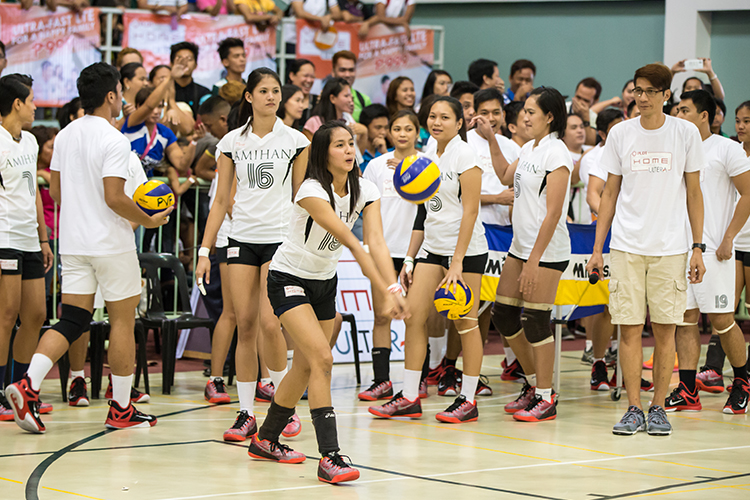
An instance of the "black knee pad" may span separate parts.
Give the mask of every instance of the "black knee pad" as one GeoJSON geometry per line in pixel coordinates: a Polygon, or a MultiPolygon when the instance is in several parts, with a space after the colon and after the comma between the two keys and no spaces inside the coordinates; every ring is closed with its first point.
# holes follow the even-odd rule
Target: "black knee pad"
{"type": "Polygon", "coordinates": [[[525,308],[521,316],[524,331],[527,339],[532,346],[537,347],[554,341],[552,332],[550,328],[551,310],[544,310],[525,308]]]}
{"type": "Polygon", "coordinates": [[[92,313],[82,308],[66,304],[62,304],[62,312],[60,320],[53,328],[65,337],[70,345],[74,342],[86,331],[90,329],[90,324],[92,317],[92,313]]]}
{"type": "Polygon", "coordinates": [[[521,321],[521,314],[522,308],[519,306],[495,302],[492,309],[492,322],[499,333],[506,338],[514,338],[520,334],[523,328],[521,321]]]}

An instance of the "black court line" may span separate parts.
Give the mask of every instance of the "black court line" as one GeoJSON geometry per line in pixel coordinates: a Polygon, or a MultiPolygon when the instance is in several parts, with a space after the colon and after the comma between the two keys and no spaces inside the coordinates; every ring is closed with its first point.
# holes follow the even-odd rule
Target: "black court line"
{"type": "MultiPolygon", "coordinates": [[[[713,477],[705,477],[705,479],[697,481],[678,483],[627,493],[612,495],[590,494],[590,496],[595,496],[604,500],[608,500],[632,497],[637,495],[641,495],[653,493],[690,486],[712,483],[729,480],[742,478],[750,476],[750,473],[745,473],[728,476],[712,478],[713,477]]],[[[701,476],[695,476],[700,478],[701,476]]]]}
{"type": "MultiPolygon", "coordinates": [[[[145,448],[171,446],[205,443],[215,441],[210,439],[201,440],[167,443],[158,443],[142,445],[123,446],[98,448],[78,449],[69,450],[70,452],[75,453],[99,451],[107,451],[125,449],[145,448]]],[[[59,452],[57,451],[48,451],[44,452],[37,452],[0,455],[0,458],[40,455],[49,455],[59,452]]]]}

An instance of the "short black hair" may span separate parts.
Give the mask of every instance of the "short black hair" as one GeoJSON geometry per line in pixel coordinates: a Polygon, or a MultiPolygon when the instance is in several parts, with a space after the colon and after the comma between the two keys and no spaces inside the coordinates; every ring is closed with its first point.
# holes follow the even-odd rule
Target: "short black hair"
{"type": "Polygon", "coordinates": [[[632,111],[636,106],[636,101],[635,99],[629,103],[626,112],[626,116],[629,118],[632,111]]]}
{"type": "Polygon", "coordinates": [[[501,109],[503,109],[503,104],[504,100],[501,92],[495,88],[488,88],[477,91],[474,95],[474,109],[477,110],[482,103],[494,100],[498,100],[500,104],[501,109]]]}
{"type": "Polygon", "coordinates": [[[536,96],[536,104],[544,114],[552,113],[552,121],[550,124],[550,133],[556,132],[559,139],[563,139],[567,124],[567,112],[564,98],[556,88],[542,86],[535,89],[530,93],[530,96],[536,96]]]}
{"type": "Polygon", "coordinates": [[[218,96],[212,96],[205,101],[201,104],[198,110],[198,115],[211,115],[223,112],[229,113],[231,107],[227,101],[222,98],[218,96]]]}
{"type": "Polygon", "coordinates": [[[595,95],[594,99],[595,101],[599,100],[602,91],[602,87],[600,83],[595,78],[591,77],[587,77],[580,81],[576,87],[576,91],[579,86],[584,86],[588,88],[592,88],[595,89],[595,95]]]}
{"type": "Polygon", "coordinates": [[[609,127],[612,122],[618,119],[623,119],[622,111],[619,108],[609,107],[599,113],[597,117],[596,124],[596,129],[598,132],[602,132],[606,134],[609,127]]]}
{"type": "Polygon", "coordinates": [[[389,118],[389,114],[388,110],[384,105],[380,104],[372,104],[367,106],[362,109],[360,114],[359,123],[365,126],[369,126],[371,122],[378,118],[389,118]]]}
{"type": "Polygon", "coordinates": [[[514,62],[511,66],[510,73],[511,78],[517,72],[523,69],[531,69],[535,76],[537,71],[535,65],[532,61],[525,59],[519,59],[514,62]]]}
{"type": "Polygon", "coordinates": [[[73,115],[73,116],[77,115],[79,110],[81,109],[80,98],[76,97],[69,102],[65,104],[60,108],[59,108],[56,116],[58,121],[60,125],[60,129],[63,129],[72,122],[70,116],[73,115]]]}
{"type": "Polygon", "coordinates": [[[121,84],[125,86],[124,80],[126,79],[131,80],[135,78],[135,75],[138,68],[143,68],[143,64],[136,62],[132,62],[134,63],[129,63],[124,65],[120,68],[121,84]]]}
{"type": "Polygon", "coordinates": [[[524,106],[523,102],[519,101],[512,101],[504,107],[505,116],[505,120],[506,126],[510,124],[517,125],[518,118],[524,106]]]}
{"type": "Polygon", "coordinates": [[[178,52],[182,50],[188,50],[192,52],[194,57],[197,63],[199,52],[199,47],[193,42],[184,41],[173,45],[170,48],[170,63],[174,64],[175,59],[178,52]]]}
{"type": "Polygon", "coordinates": [[[681,100],[690,99],[695,106],[699,114],[705,111],[708,113],[708,123],[709,128],[713,122],[716,115],[716,108],[717,104],[715,100],[707,90],[696,90],[682,93],[680,97],[681,100]]]}
{"type": "Polygon", "coordinates": [[[297,74],[304,65],[312,65],[314,69],[315,67],[314,63],[307,59],[299,58],[288,62],[287,65],[285,79],[286,83],[288,84],[292,83],[290,77],[291,74],[297,74]]]}
{"type": "Polygon", "coordinates": [[[471,63],[468,69],[468,77],[470,81],[479,87],[483,84],[483,76],[491,77],[494,71],[494,68],[498,66],[496,62],[488,59],[477,59],[471,63]]]}
{"type": "Polygon", "coordinates": [[[15,100],[19,99],[24,103],[31,93],[31,89],[33,82],[32,78],[27,75],[15,74],[11,74],[0,78],[0,116],[5,117],[11,113],[15,100]]]}
{"type": "MultiPolygon", "coordinates": [[[[223,40],[219,43],[217,51],[221,60],[227,59],[230,53],[230,49],[236,47],[244,49],[244,43],[240,38],[230,37],[223,40]]],[[[196,58],[197,60],[197,53],[196,58]]]]}
{"type": "Polygon", "coordinates": [[[468,93],[473,94],[479,91],[479,87],[473,83],[468,81],[459,81],[454,83],[449,96],[459,99],[463,95],[468,93]]]}
{"type": "Polygon", "coordinates": [[[92,64],[82,70],[77,80],[77,87],[80,98],[81,106],[86,114],[90,114],[97,108],[103,105],[109,92],[117,93],[117,86],[120,82],[120,73],[114,66],[101,62],[92,64]]]}

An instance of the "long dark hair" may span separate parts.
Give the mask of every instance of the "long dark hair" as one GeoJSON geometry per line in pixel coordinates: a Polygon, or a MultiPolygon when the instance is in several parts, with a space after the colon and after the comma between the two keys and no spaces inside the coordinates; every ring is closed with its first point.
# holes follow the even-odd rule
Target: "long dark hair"
{"type": "Polygon", "coordinates": [[[331,101],[331,96],[337,96],[346,88],[350,88],[350,85],[348,81],[342,78],[331,78],[326,84],[321,92],[319,100],[311,112],[311,116],[320,116],[323,123],[333,120],[338,120],[337,110],[331,101]]]}
{"type": "Polygon", "coordinates": [[[438,76],[446,76],[450,78],[452,84],[452,77],[448,72],[444,70],[438,69],[431,71],[428,75],[423,88],[422,97],[422,102],[427,97],[434,94],[434,86],[437,80],[438,76]]]}
{"type": "Polygon", "coordinates": [[[391,115],[395,114],[398,110],[398,105],[396,100],[398,89],[404,81],[408,81],[414,83],[411,79],[405,76],[399,76],[391,81],[387,92],[386,101],[386,105],[391,115]]]}
{"type": "Polygon", "coordinates": [[[281,87],[282,98],[279,107],[277,111],[277,116],[283,120],[286,116],[285,105],[289,99],[293,96],[298,92],[303,92],[301,88],[295,85],[291,84],[286,84],[281,87]]]}
{"type": "Polygon", "coordinates": [[[252,104],[246,100],[246,94],[250,93],[251,94],[260,83],[264,77],[272,77],[278,83],[281,88],[282,85],[280,79],[277,73],[270,69],[265,67],[261,67],[254,70],[248,75],[246,87],[241,100],[241,104],[239,112],[239,123],[247,123],[241,134],[243,135],[247,133],[252,125],[253,113],[252,104]]]}
{"type": "Polygon", "coordinates": [[[463,113],[463,107],[457,99],[447,96],[441,96],[435,98],[430,107],[430,111],[438,102],[446,102],[452,110],[458,122],[459,119],[463,122],[460,129],[457,134],[465,141],[467,140],[467,125],[463,113]]]}
{"type": "MultiPolygon", "coordinates": [[[[332,188],[333,177],[332,173],[328,170],[328,158],[331,139],[334,130],[340,128],[346,130],[353,138],[354,135],[350,128],[340,121],[335,120],[324,123],[313,135],[305,178],[317,180],[329,196],[331,205],[335,211],[335,206],[332,188]]],[[[350,197],[350,213],[354,212],[360,193],[360,170],[356,164],[348,174],[347,184],[350,197]]]]}

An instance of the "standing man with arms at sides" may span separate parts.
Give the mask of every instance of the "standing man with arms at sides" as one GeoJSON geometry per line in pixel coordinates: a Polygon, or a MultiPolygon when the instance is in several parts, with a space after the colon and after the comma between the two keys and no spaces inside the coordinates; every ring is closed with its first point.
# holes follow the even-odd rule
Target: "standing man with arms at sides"
{"type": "Polygon", "coordinates": [[[111,326],[109,356],[112,374],[113,396],[105,426],[112,428],[155,426],[156,417],[139,412],[131,403],[130,396],[135,348],[134,335],[134,312],[141,296],[140,270],[130,221],[151,229],[165,224],[172,208],[148,217],[124,191],[130,157],[130,145],[126,138],[111,125],[111,121],[120,113],[122,105],[122,91],[119,72],[107,63],[96,63],[84,69],[78,79],[77,85],[85,115],[61,131],[51,162],[50,194],[61,207],[59,248],[62,262],[62,312],[60,321],[42,337],[24,378],[6,388],[6,396],[14,413],[15,422],[26,431],[37,433],[46,432],[38,412],[40,384],[55,363],[90,325],[97,285],[101,288],[108,312],[111,326]]]}
{"type": "Polygon", "coordinates": [[[647,429],[650,435],[669,435],[672,428],[660,403],[666,397],[674,361],[676,323],[682,323],[687,297],[687,284],[685,273],[690,245],[685,230],[688,217],[692,234],[692,252],[689,269],[690,282],[701,283],[705,270],[702,255],[706,248],[703,242],[703,198],[700,186],[700,171],[705,162],[699,131],[693,124],[663,114],[662,103],[670,97],[671,71],[661,64],[650,64],[636,70],[634,95],[641,114],[640,118],[623,122],[611,128],[601,160],[601,166],[609,172],[601,201],[593,254],[587,265],[587,273],[603,269],[602,249],[611,225],[610,261],[609,304],[613,324],[621,326],[620,359],[630,407],[613,429],[613,434],[630,435],[647,429]],[[643,360],[641,338],[648,306],[655,342],[653,371],[655,391],[647,422],[641,406],[640,381],[643,360]]]}

